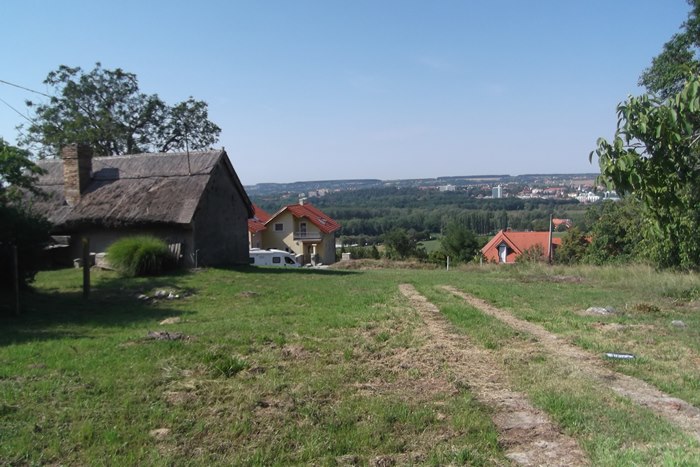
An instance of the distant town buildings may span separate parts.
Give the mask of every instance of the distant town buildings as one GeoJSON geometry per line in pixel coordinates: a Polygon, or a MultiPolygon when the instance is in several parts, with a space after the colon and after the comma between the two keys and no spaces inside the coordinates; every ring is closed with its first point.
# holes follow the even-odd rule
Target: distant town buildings
{"type": "Polygon", "coordinates": [[[596,174],[564,174],[560,175],[534,174],[517,176],[499,175],[470,176],[460,177],[455,176],[432,178],[400,180],[340,180],[297,182],[286,184],[260,184],[248,188],[258,196],[268,193],[283,192],[296,195],[300,198],[320,198],[334,192],[372,188],[388,188],[405,189],[412,188],[427,192],[452,192],[466,198],[483,199],[498,199],[512,197],[525,199],[566,200],[575,199],[582,203],[592,203],[608,200],[616,201],[621,198],[613,191],[607,191],[596,183],[596,174]]]}

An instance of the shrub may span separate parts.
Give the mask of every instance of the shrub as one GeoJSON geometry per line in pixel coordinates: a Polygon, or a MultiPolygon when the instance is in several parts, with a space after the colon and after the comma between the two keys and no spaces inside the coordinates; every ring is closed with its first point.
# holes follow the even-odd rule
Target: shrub
{"type": "Polygon", "coordinates": [[[517,263],[530,263],[537,262],[546,261],[547,258],[545,254],[544,248],[540,244],[536,244],[524,250],[521,255],[518,256],[516,260],[517,263]]]}
{"type": "Polygon", "coordinates": [[[19,264],[18,268],[20,284],[23,287],[31,283],[40,266],[43,247],[48,243],[50,225],[47,220],[35,214],[21,206],[8,206],[0,205],[0,257],[0,288],[12,288],[13,284],[12,280],[14,273],[12,269],[12,247],[16,245],[19,264]]]}
{"type": "Polygon", "coordinates": [[[156,275],[173,266],[174,261],[166,243],[162,240],[151,236],[144,235],[140,236],[126,237],[116,242],[107,249],[109,263],[122,274],[129,277],[139,276],[156,275]]]}
{"type": "Polygon", "coordinates": [[[244,360],[234,355],[230,355],[222,353],[210,353],[206,355],[205,360],[209,369],[213,375],[218,377],[222,376],[227,378],[232,377],[241,371],[249,368],[249,364],[244,360]]]}

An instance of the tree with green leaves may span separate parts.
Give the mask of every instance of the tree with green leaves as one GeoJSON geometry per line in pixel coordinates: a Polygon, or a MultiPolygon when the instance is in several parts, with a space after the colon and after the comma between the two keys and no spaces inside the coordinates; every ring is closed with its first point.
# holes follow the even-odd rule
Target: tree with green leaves
{"type": "Polygon", "coordinates": [[[0,205],[6,205],[11,201],[18,201],[22,194],[22,190],[28,190],[36,192],[33,185],[36,176],[42,173],[42,169],[37,166],[31,159],[31,155],[28,151],[10,145],[2,138],[0,138],[0,205]]]}
{"type": "Polygon", "coordinates": [[[441,248],[445,255],[450,257],[453,262],[467,262],[473,259],[479,248],[477,238],[473,231],[456,222],[451,222],[445,227],[443,236],[440,240],[441,248]]]}
{"type": "Polygon", "coordinates": [[[53,88],[53,95],[44,103],[26,102],[34,114],[32,121],[26,128],[19,127],[24,134],[19,143],[24,147],[32,148],[39,157],[56,156],[64,145],[75,142],[90,144],[96,156],[127,154],[143,152],[164,152],[189,149],[204,149],[217,142],[221,129],[208,119],[208,108],[207,103],[190,98],[171,107],[154,94],[148,95],[140,91],[136,75],[119,69],[109,70],[97,63],[92,71],[86,72],[79,67],[70,67],[62,65],[56,70],[49,73],[44,83],[53,88]]]}
{"type": "Polygon", "coordinates": [[[416,251],[416,243],[409,235],[405,229],[401,228],[395,228],[385,234],[384,238],[385,250],[386,256],[391,259],[405,259],[413,255],[416,251]]]}
{"type": "Polygon", "coordinates": [[[567,230],[566,234],[562,237],[561,244],[555,249],[554,261],[559,264],[575,264],[580,262],[585,256],[589,243],[588,239],[581,231],[578,227],[574,226],[567,230]]]}
{"type": "MultiPolygon", "coordinates": [[[[642,260],[649,248],[644,237],[644,204],[634,197],[630,196],[618,202],[607,201],[591,206],[586,213],[586,223],[592,226],[588,233],[591,238],[590,244],[585,249],[584,261],[593,264],[622,263],[642,260]]],[[[557,259],[560,255],[560,247],[557,251],[557,259]]],[[[575,243],[573,237],[570,242],[575,243]]]]}
{"type": "Polygon", "coordinates": [[[645,208],[643,215],[647,221],[644,225],[646,238],[652,240],[653,247],[646,252],[648,257],[661,266],[697,269],[700,265],[700,238],[697,234],[700,223],[700,103],[700,79],[693,75],[679,93],[663,98],[647,95],[632,97],[618,107],[619,124],[613,140],[609,142],[602,138],[598,140],[597,149],[590,154],[598,156],[602,180],[621,194],[628,194],[643,201],[645,208]]]}
{"type": "Polygon", "coordinates": [[[660,266],[700,269],[700,238],[697,234],[700,223],[700,99],[700,62],[695,54],[700,44],[700,0],[689,0],[691,10],[679,33],[666,43],[661,54],[654,58],[651,67],[644,72],[639,82],[649,89],[650,94],[629,98],[618,106],[618,127],[612,142],[600,138],[590,158],[597,154],[601,171],[600,180],[613,187],[621,194],[635,197],[643,203],[642,232],[646,246],[642,254],[660,266]]]}
{"type": "Polygon", "coordinates": [[[698,60],[697,51],[700,47],[700,0],[688,0],[691,9],[688,15],[688,19],[682,24],[680,32],[676,34],[665,44],[661,53],[652,60],[651,66],[644,71],[640,78],[639,83],[652,93],[657,94],[663,98],[679,93],[683,87],[688,76],[700,71],[700,60],[698,60]]]}
{"type": "Polygon", "coordinates": [[[25,150],[7,144],[4,139],[0,138],[0,288],[12,288],[14,247],[17,251],[19,276],[21,284],[25,285],[32,280],[38,268],[42,247],[48,239],[49,231],[49,222],[32,212],[29,206],[23,203],[23,194],[27,191],[39,193],[34,186],[34,178],[42,171],[30,158],[30,154],[25,150]]]}

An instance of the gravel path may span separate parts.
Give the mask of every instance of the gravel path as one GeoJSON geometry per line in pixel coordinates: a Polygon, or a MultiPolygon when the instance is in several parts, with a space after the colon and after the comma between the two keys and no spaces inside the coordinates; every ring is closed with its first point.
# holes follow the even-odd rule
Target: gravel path
{"type": "Polygon", "coordinates": [[[482,348],[471,344],[465,336],[456,334],[437,308],[424,297],[416,291],[412,285],[402,284],[399,289],[423,319],[429,339],[422,350],[430,355],[440,355],[455,378],[463,382],[480,402],[493,408],[493,421],[499,433],[499,442],[504,447],[507,457],[517,464],[529,466],[558,466],[585,465],[589,464],[586,456],[573,438],[563,434],[558,426],[550,420],[547,414],[533,406],[523,394],[512,390],[505,372],[492,353],[482,348]]]}
{"type": "Polygon", "coordinates": [[[664,393],[653,386],[639,379],[615,372],[605,367],[600,357],[573,345],[567,343],[538,325],[517,318],[505,311],[499,309],[478,298],[450,286],[444,286],[443,289],[463,299],[472,306],[487,314],[496,318],[513,328],[517,330],[529,333],[538,339],[541,345],[554,354],[567,358],[580,371],[596,380],[601,384],[645,407],[665,418],[700,441],[700,409],[682,400],[664,393]]]}

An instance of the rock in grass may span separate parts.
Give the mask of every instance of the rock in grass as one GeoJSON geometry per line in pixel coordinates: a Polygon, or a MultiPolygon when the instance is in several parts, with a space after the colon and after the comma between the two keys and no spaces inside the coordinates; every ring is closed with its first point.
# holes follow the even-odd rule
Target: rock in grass
{"type": "Polygon", "coordinates": [[[681,320],[673,320],[671,323],[672,326],[679,328],[683,328],[687,326],[685,322],[681,320]]]}
{"type": "Polygon", "coordinates": [[[149,331],[146,337],[147,339],[160,340],[182,340],[187,339],[187,336],[181,333],[176,332],[160,331],[149,331]]]}
{"type": "Polygon", "coordinates": [[[586,311],[587,313],[594,314],[606,315],[615,314],[617,311],[612,307],[589,307],[586,311]]]}
{"type": "Polygon", "coordinates": [[[176,324],[181,322],[181,318],[179,317],[171,317],[163,320],[159,323],[161,325],[176,324]]]}
{"type": "Polygon", "coordinates": [[[151,430],[149,433],[151,437],[155,438],[157,440],[162,440],[166,438],[170,435],[171,431],[169,428],[159,428],[157,429],[151,430]]]}
{"type": "Polygon", "coordinates": [[[243,291],[239,293],[238,296],[245,298],[252,298],[258,296],[258,293],[253,291],[243,291]]]}

